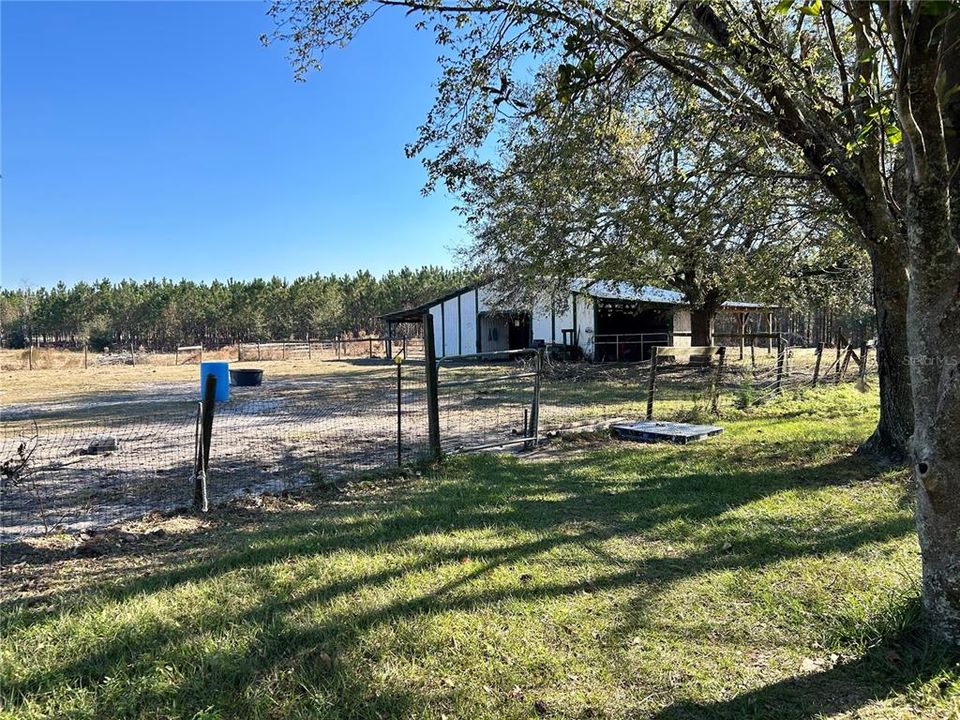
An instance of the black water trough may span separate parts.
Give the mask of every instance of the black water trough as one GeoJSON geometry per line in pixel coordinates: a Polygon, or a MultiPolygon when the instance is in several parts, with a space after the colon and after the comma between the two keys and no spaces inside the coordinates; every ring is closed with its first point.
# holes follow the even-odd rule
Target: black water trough
{"type": "Polygon", "coordinates": [[[262,382],[263,369],[229,369],[231,383],[236,386],[260,386],[262,382]]]}

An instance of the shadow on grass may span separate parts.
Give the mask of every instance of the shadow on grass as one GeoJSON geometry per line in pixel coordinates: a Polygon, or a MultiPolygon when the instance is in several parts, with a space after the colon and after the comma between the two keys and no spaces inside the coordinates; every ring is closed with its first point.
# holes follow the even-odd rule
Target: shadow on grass
{"type": "Polygon", "coordinates": [[[913,600],[916,606],[906,611],[915,619],[910,625],[890,635],[855,659],[839,663],[831,668],[788,678],[739,695],[729,700],[703,703],[686,701],[670,705],[653,716],[653,720],[737,720],[749,718],[776,718],[786,720],[810,720],[854,711],[870,702],[881,701],[893,694],[900,694],[939,679],[931,692],[944,693],[956,681],[957,665],[960,655],[931,640],[923,631],[920,622],[919,600],[913,600]]]}
{"type": "MultiPolygon", "coordinates": [[[[2,694],[8,700],[35,698],[61,685],[95,686],[132,668],[148,672],[157,665],[189,663],[195,637],[228,626],[261,627],[262,634],[253,645],[204,655],[204,677],[186,677],[173,688],[138,687],[135,694],[101,698],[102,712],[118,716],[153,707],[204,708],[213,704],[231,715],[249,712],[246,689],[290,668],[305,674],[301,682],[323,697],[334,696],[343,715],[352,707],[368,715],[406,716],[425,701],[414,693],[372,694],[370,680],[359,668],[325,667],[322,658],[359,645],[365,631],[406,617],[491,606],[506,600],[537,600],[635,587],[652,596],[685,579],[716,570],[759,567],[788,558],[852,551],[863,545],[902,537],[913,529],[909,516],[892,515],[881,522],[834,524],[813,535],[782,521],[756,524],[748,530],[717,526],[700,548],[685,555],[609,563],[614,569],[582,580],[465,591],[471,582],[503,566],[521,563],[566,545],[601,551],[597,544],[606,538],[645,536],[660,539],[680,530],[699,527],[734,509],[782,491],[869,480],[877,470],[859,458],[843,457],[815,465],[774,472],[720,464],[723,449],[704,447],[699,456],[718,461],[702,472],[683,471],[691,456],[678,449],[631,453],[606,452],[592,461],[604,470],[596,475],[562,457],[533,464],[506,457],[486,456],[453,463],[444,475],[395,492],[392,497],[330,497],[328,504],[270,519],[260,512],[224,518],[224,528],[174,549],[158,543],[155,552],[186,556],[178,566],[103,586],[93,595],[60,593],[61,610],[75,613],[216,578],[232,572],[348,551],[377,552],[432,533],[498,530],[508,539],[511,529],[534,532],[538,539],[484,548],[479,555],[479,565],[436,587],[377,608],[332,612],[304,628],[288,624],[285,619],[312,606],[348,597],[364,588],[385,587],[405,576],[463,560],[463,549],[426,550],[402,565],[333,580],[292,596],[270,589],[250,608],[211,607],[194,610],[189,624],[121,625],[112,636],[98,639],[84,655],[53,667],[35,668],[5,683],[2,694]],[[195,560],[192,552],[207,550],[212,542],[215,551],[195,560]],[[720,544],[730,539],[736,548],[722,553],[720,544]]],[[[3,602],[5,635],[50,620],[50,608],[3,602]]],[[[665,718],[716,712],[737,716],[752,706],[748,695],[741,704],[674,707],[665,718]]],[[[810,681],[802,678],[769,687],[769,701],[814,688],[810,681]]],[[[763,706],[766,696],[757,690],[753,704],[763,706]]]]}

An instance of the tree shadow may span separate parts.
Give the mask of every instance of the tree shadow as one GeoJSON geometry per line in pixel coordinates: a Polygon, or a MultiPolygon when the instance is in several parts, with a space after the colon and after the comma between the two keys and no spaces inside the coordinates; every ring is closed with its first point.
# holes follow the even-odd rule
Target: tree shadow
{"type": "MultiPolygon", "coordinates": [[[[901,693],[942,676],[935,689],[940,692],[947,691],[956,680],[960,655],[929,637],[919,622],[914,623],[883,639],[859,657],[841,662],[830,668],[788,678],[738,695],[728,700],[701,703],[687,701],[671,704],[653,716],[653,720],[715,720],[776,717],[785,720],[810,720],[853,711],[871,702],[881,701],[896,693],[901,693]]],[[[907,612],[920,617],[919,606],[907,612]]],[[[913,599],[912,604],[919,605],[919,600],[913,599]]]]}

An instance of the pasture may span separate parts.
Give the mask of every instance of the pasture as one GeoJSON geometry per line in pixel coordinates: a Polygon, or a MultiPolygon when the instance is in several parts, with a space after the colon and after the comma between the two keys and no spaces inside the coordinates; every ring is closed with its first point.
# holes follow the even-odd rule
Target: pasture
{"type": "Polygon", "coordinates": [[[724,418],[725,434],[706,443],[682,447],[615,442],[597,434],[578,435],[524,455],[479,454],[457,457],[420,477],[405,473],[328,488],[304,487],[286,497],[236,500],[201,518],[189,515],[157,516],[91,537],[53,535],[8,546],[4,563],[0,692],[5,717],[360,718],[948,718],[960,713],[957,660],[924,639],[917,626],[919,565],[908,473],[852,454],[877,419],[877,396],[846,386],[818,390],[724,418]]]}

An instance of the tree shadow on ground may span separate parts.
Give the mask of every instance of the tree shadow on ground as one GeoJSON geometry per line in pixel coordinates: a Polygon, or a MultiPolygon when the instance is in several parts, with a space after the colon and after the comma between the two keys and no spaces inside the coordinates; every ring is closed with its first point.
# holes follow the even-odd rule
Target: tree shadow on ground
{"type": "Polygon", "coordinates": [[[712,702],[681,702],[670,705],[654,715],[652,720],[739,720],[743,718],[776,718],[786,720],[809,720],[854,711],[871,702],[879,701],[940,678],[933,692],[945,693],[957,680],[959,654],[932,640],[921,627],[919,606],[906,610],[917,619],[907,627],[887,637],[857,658],[841,662],[830,668],[788,678],[738,695],[728,700],[712,702]]]}

